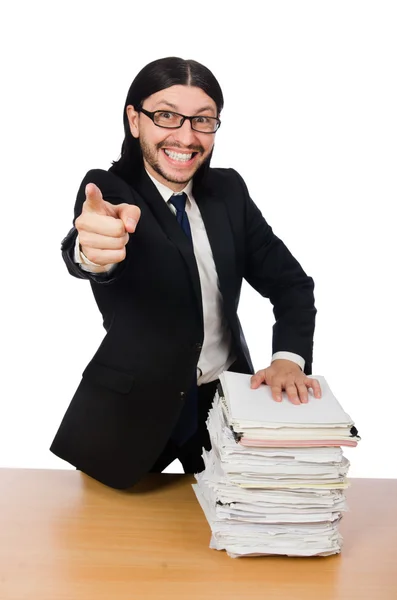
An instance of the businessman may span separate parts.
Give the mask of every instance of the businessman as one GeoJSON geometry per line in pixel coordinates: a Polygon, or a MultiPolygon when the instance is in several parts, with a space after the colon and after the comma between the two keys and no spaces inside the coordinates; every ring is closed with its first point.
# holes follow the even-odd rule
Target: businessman
{"type": "MultiPolygon", "coordinates": [[[[283,389],[295,405],[307,402],[309,387],[317,398],[322,397],[319,382],[306,376],[311,374],[313,339],[316,312],[313,294],[314,283],[271,228],[251,199],[242,177],[234,170],[209,167],[223,107],[222,89],[211,71],[196,61],[170,57],[151,62],[138,73],[128,92],[123,115],[125,135],[120,158],[107,170],[90,170],[84,178],[77,195],[72,229],[62,242],[62,254],[70,274],[89,281],[107,333],[86,369],[52,444],[52,452],[103,483],[116,488],[128,488],[149,471],[161,471],[177,457],[187,473],[202,471],[202,447],[210,448],[205,423],[221,371],[227,370],[252,374],[251,386],[270,385],[274,400],[280,402],[283,389]],[[275,317],[271,365],[255,373],[237,314],[240,292],[243,279],[272,303],[275,317]]],[[[239,130],[247,125],[244,111],[235,117],[239,130]]]]}

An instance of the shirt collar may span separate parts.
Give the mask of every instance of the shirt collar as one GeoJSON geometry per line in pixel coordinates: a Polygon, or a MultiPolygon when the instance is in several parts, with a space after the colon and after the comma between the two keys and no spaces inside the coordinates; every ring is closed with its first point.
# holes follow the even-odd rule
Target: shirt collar
{"type": "MultiPolygon", "coordinates": [[[[165,202],[169,201],[171,197],[175,192],[162,183],[156,179],[145,169],[147,174],[153,182],[160,194],[163,198],[165,202]]],[[[191,201],[192,196],[193,180],[191,179],[180,193],[185,192],[189,201],[191,201]]]]}

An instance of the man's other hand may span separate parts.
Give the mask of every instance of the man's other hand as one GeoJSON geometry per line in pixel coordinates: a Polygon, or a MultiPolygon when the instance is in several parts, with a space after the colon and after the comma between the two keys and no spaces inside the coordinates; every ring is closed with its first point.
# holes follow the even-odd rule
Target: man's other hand
{"type": "Polygon", "coordinates": [[[281,359],[274,360],[270,367],[259,371],[251,377],[251,388],[256,389],[263,383],[271,386],[272,396],[275,401],[282,402],[282,391],[286,392],[289,400],[293,403],[297,405],[308,402],[308,388],[312,389],[315,398],[321,398],[321,388],[318,380],[306,376],[297,364],[292,361],[281,359]]]}

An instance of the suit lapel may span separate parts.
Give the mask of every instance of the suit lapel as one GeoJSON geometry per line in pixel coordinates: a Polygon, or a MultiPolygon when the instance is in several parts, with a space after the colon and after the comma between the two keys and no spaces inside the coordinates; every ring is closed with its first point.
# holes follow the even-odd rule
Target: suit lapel
{"type": "Polygon", "coordinates": [[[229,317],[232,313],[230,312],[232,300],[235,296],[236,268],[236,258],[234,241],[228,213],[225,204],[225,200],[211,191],[207,191],[200,186],[193,187],[193,194],[199,208],[204,223],[211,248],[219,280],[219,286],[223,299],[225,312],[229,317]]]}
{"type": "Polygon", "coordinates": [[[154,184],[144,170],[138,182],[134,182],[134,186],[147,204],[167,237],[178,249],[186,264],[196,299],[200,317],[203,325],[203,314],[201,288],[197,265],[191,244],[189,240],[154,184]]]}

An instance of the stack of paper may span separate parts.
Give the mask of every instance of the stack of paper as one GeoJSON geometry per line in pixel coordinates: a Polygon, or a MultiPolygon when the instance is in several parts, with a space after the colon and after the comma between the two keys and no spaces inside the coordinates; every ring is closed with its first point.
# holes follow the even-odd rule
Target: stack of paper
{"type": "Polygon", "coordinates": [[[250,555],[281,554],[300,556],[327,555],[341,551],[342,539],[337,526],[346,508],[344,491],[348,484],[346,478],[350,463],[343,455],[341,446],[355,446],[360,438],[352,420],[343,410],[323,377],[318,377],[322,390],[322,399],[317,399],[310,395],[308,404],[293,405],[284,392],[281,404],[273,400],[270,387],[261,385],[256,391],[250,388],[251,376],[226,372],[220,376],[221,385],[216,395],[207,423],[213,449],[203,454],[205,470],[196,476],[197,483],[193,488],[212,530],[211,548],[224,549],[233,557],[250,555]]]}

